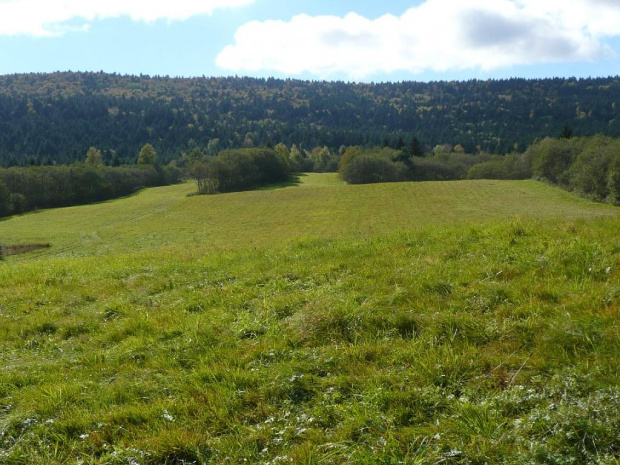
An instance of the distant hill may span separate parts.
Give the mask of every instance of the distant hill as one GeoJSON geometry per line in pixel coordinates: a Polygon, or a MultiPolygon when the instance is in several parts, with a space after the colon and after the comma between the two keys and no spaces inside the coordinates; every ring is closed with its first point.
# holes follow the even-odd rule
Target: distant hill
{"type": "Polygon", "coordinates": [[[218,148],[284,143],[301,145],[307,149],[324,145],[336,148],[342,145],[383,145],[398,146],[400,137],[406,143],[415,135],[430,149],[438,144],[461,145],[469,152],[480,150],[497,153],[522,150],[536,138],[559,135],[564,125],[568,125],[576,136],[602,134],[620,137],[620,77],[589,79],[504,80],[420,83],[416,82],[365,84],[246,78],[178,78],[66,72],[49,74],[27,74],[0,76],[0,165],[36,163],[67,163],[83,159],[89,146],[100,148],[107,164],[134,162],[141,145],[153,143],[164,163],[197,146],[204,147],[212,140],[219,139],[218,148]]]}

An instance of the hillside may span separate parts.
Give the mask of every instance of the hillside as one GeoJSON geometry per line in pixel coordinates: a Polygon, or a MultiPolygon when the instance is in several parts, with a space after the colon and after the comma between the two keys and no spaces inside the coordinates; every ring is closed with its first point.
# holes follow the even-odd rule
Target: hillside
{"type": "Polygon", "coordinates": [[[563,126],[568,124],[578,136],[601,134],[620,137],[620,121],[617,104],[620,100],[620,78],[476,81],[419,83],[415,82],[365,84],[246,78],[178,78],[71,72],[65,73],[0,76],[0,166],[31,163],[68,163],[83,159],[90,145],[101,149],[107,164],[133,162],[144,143],[152,143],[165,163],[196,147],[207,147],[210,141],[212,149],[283,143],[300,145],[309,150],[316,146],[387,145],[397,146],[400,138],[407,144],[415,135],[430,149],[439,144],[461,145],[469,152],[480,150],[495,153],[522,151],[537,138],[559,135],[563,126]]]}
{"type": "Polygon", "coordinates": [[[196,187],[189,184],[145,190],[127,198],[98,204],[37,212],[0,221],[0,243],[51,242],[51,248],[5,258],[0,264],[0,463],[58,464],[79,462],[96,464],[351,463],[615,463],[620,452],[620,380],[618,376],[620,288],[620,216],[618,208],[592,203],[534,181],[373,184],[347,187],[334,174],[301,176],[297,184],[250,192],[187,197],[196,187]]]}

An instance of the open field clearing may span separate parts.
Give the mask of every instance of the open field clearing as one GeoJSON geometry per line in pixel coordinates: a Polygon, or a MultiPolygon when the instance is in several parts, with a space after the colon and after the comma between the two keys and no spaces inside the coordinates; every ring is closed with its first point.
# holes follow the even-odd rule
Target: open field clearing
{"type": "Polygon", "coordinates": [[[42,211],[0,221],[0,241],[8,244],[31,243],[50,243],[53,247],[38,254],[45,256],[67,256],[148,251],[168,246],[182,245],[206,251],[238,250],[246,248],[271,246],[302,238],[360,238],[397,231],[406,231],[431,225],[478,224],[517,218],[528,219],[588,219],[620,214],[617,208],[594,204],[557,189],[532,181],[479,181],[381,184],[354,186],[344,185],[335,174],[308,174],[301,176],[295,186],[214,196],[187,196],[195,191],[194,183],[145,190],[128,198],[91,205],[42,211]]]}
{"type": "Polygon", "coordinates": [[[206,197],[187,197],[195,188],[191,184],[147,190],[126,199],[94,205],[39,212],[0,221],[0,243],[50,243],[53,247],[8,257],[0,265],[0,464],[349,463],[473,463],[619,463],[620,452],[620,209],[594,204],[539,183],[490,181],[346,186],[333,175],[307,175],[295,186],[206,197]]]}

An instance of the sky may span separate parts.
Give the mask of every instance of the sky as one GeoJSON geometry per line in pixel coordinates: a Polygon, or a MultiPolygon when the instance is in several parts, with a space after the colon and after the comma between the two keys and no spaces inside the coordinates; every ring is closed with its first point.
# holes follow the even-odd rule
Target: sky
{"type": "Polygon", "coordinates": [[[620,0],[234,0],[0,0],[0,74],[66,71],[101,71],[122,74],[181,77],[204,76],[246,76],[370,82],[566,77],[603,77],[620,75],[620,0]]]}

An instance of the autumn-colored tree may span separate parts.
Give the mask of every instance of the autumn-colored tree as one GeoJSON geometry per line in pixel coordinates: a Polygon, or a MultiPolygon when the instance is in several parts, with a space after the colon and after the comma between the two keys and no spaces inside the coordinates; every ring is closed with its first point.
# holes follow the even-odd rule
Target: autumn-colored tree
{"type": "Polygon", "coordinates": [[[339,164],[339,172],[342,176],[343,171],[346,165],[352,161],[356,156],[360,155],[363,151],[362,147],[358,146],[352,146],[348,147],[342,155],[339,164]]]}
{"type": "Polygon", "coordinates": [[[453,149],[451,145],[447,144],[437,144],[433,149],[433,154],[438,155],[436,154],[440,154],[451,153],[453,149]]]}

